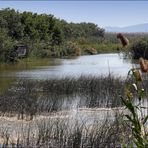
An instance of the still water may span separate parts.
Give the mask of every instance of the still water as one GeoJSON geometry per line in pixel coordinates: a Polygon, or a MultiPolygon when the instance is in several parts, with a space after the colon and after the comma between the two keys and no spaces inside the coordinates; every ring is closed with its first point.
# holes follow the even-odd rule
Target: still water
{"type": "Polygon", "coordinates": [[[52,78],[71,77],[78,77],[82,75],[88,75],[97,76],[101,75],[106,76],[104,75],[112,74],[116,76],[121,76],[126,77],[129,70],[132,66],[131,61],[123,58],[123,55],[115,54],[100,54],[98,55],[90,55],[77,57],[69,59],[51,59],[31,60],[25,59],[25,61],[17,63],[18,64],[10,64],[0,65],[0,89],[7,87],[13,82],[19,79],[32,79],[43,80],[52,78]]]}

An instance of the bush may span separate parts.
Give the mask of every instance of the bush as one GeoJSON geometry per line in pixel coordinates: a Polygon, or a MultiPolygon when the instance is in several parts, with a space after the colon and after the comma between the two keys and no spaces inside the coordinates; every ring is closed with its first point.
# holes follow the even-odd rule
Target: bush
{"type": "Polygon", "coordinates": [[[138,58],[142,57],[146,59],[148,59],[148,40],[144,39],[146,40],[141,39],[143,40],[140,40],[135,43],[133,43],[131,47],[131,51],[133,59],[140,59],[138,58]]]}
{"type": "Polygon", "coordinates": [[[78,56],[81,55],[81,50],[77,44],[71,41],[70,41],[66,43],[63,50],[64,51],[66,55],[78,56]]]}
{"type": "Polygon", "coordinates": [[[30,52],[30,56],[33,57],[44,58],[51,57],[51,50],[52,50],[51,46],[45,45],[47,44],[39,43],[35,43],[32,48],[30,52]]]}

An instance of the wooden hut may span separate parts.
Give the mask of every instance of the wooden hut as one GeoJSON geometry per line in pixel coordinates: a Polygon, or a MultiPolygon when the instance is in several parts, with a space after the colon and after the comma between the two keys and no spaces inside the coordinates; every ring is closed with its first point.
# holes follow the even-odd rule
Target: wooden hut
{"type": "Polygon", "coordinates": [[[24,58],[27,54],[27,47],[24,45],[17,45],[16,49],[17,51],[18,58],[24,58]]]}

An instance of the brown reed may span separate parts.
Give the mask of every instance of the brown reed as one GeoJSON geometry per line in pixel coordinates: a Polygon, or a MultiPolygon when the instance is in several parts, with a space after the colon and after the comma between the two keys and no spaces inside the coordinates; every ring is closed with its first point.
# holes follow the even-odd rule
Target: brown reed
{"type": "Polygon", "coordinates": [[[124,34],[118,33],[117,36],[117,38],[119,38],[121,42],[123,47],[125,47],[129,45],[129,40],[124,36],[122,35],[124,34]]]}
{"type": "Polygon", "coordinates": [[[148,61],[143,59],[142,56],[140,59],[139,57],[139,61],[140,67],[142,72],[147,72],[148,70],[148,61]]]}

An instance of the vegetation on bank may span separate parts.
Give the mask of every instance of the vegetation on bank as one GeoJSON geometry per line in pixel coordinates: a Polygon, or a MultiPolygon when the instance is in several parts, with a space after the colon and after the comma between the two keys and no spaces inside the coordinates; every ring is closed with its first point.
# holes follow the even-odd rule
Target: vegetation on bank
{"type": "MultiPolygon", "coordinates": [[[[104,29],[100,28],[95,24],[91,23],[67,23],[66,21],[55,18],[53,15],[41,14],[34,13],[30,12],[23,12],[23,13],[7,8],[8,9],[4,9],[0,10],[0,42],[2,43],[0,49],[0,56],[1,54],[0,60],[3,61],[9,61],[11,60],[10,55],[14,52],[16,44],[17,45],[22,45],[22,44],[26,46],[28,50],[28,56],[42,57],[57,57],[74,55],[81,54],[79,53],[81,52],[77,51],[77,46],[83,42],[96,43],[103,39],[104,35],[104,29]],[[68,46],[70,41],[74,46],[68,46]]],[[[83,51],[86,49],[79,49],[83,51]]]]}
{"type": "MultiPolygon", "coordinates": [[[[29,52],[27,56],[48,57],[53,57],[68,56],[75,55],[75,51],[71,51],[71,47],[67,49],[67,44],[71,43],[77,45],[81,51],[81,54],[88,54],[88,49],[94,48],[98,52],[116,52],[116,49],[121,47],[117,38],[116,33],[107,33],[104,29],[99,27],[95,24],[91,23],[69,23],[64,20],[57,19],[57,18],[50,14],[40,14],[29,12],[20,12],[10,8],[0,9],[0,42],[2,43],[0,46],[0,51],[1,55],[0,60],[2,61],[9,60],[9,54],[14,50],[14,46],[22,44],[27,46],[29,52]],[[8,57],[4,56],[8,55],[8,57]]],[[[129,40],[132,47],[136,42],[146,41],[148,37],[148,33],[124,33],[129,40]]],[[[77,56],[77,51],[76,54],[77,56]]]]}
{"type": "Polygon", "coordinates": [[[148,59],[148,38],[143,38],[145,39],[140,39],[133,44],[132,45],[130,49],[130,50],[132,54],[133,59],[138,59],[142,57],[145,59],[148,59]]]}
{"type": "MultiPolygon", "coordinates": [[[[0,43],[1,41],[0,50],[0,61],[5,62],[13,61],[17,60],[17,51],[16,47],[19,45],[24,45],[27,49],[27,53],[26,57],[37,57],[41,58],[48,57],[56,57],[75,56],[83,54],[91,54],[113,52],[117,52],[121,47],[120,43],[117,38],[115,33],[105,33],[105,30],[92,23],[69,23],[64,20],[57,19],[57,18],[50,14],[40,14],[29,12],[18,12],[13,9],[7,8],[0,10],[0,43]]],[[[135,44],[135,41],[140,40],[144,40],[148,38],[148,34],[141,33],[137,34],[131,33],[126,33],[125,36],[129,39],[133,53],[138,52],[139,55],[139,44],[135,44]]],[[[137,54],[133,54],[133,57],[137,58],[137,54]]],[[[146,43],[141,43],[144,44],[146,43]]],[[[144,50],[146,49],[141,49],[144,50]]]]}

